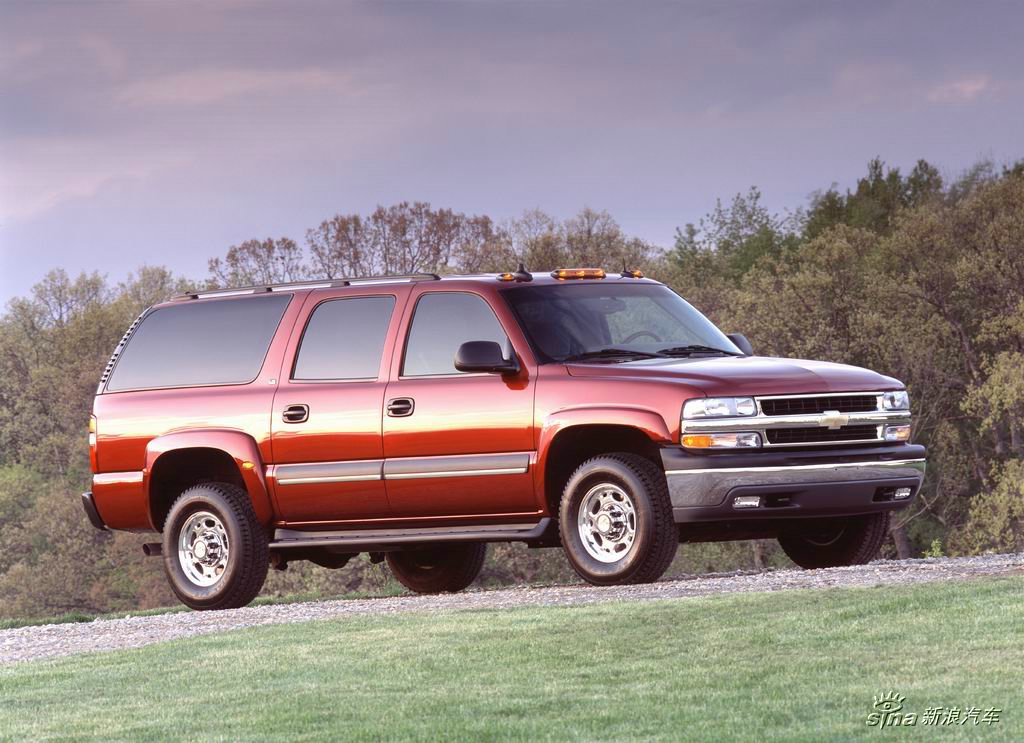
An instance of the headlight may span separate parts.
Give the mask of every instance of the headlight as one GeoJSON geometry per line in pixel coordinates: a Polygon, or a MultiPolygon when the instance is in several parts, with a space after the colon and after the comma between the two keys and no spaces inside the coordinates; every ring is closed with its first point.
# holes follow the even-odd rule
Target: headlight
{"type": "Polygon", "coordinates": [[[883,396],[883,410],[910,410],[909,394],[905,391],[886,392],[883,396]]]}
{"type": "Polygon", "coordinates": [[[745,397],[741,398],[709,398],[688,400],[683,406],[683,419],[695,419],[744,416],[754,416],[757,412],[757,407],[753,398],[745,397]]]}

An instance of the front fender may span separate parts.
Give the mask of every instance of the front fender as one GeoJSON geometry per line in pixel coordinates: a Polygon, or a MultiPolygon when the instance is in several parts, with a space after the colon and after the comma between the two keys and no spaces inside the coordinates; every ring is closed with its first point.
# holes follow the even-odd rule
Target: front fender
{"type": "Polygon", "coordinates": [[[673,443],[669,426],[661,414],[649,408],[631,405],[604,405],[582,406],[563,409],[548,415],[540,427],[537,445],[538,457],[538,466],[535,473],[535,482],[538,493],[542,493],[548,454],[552,443],[558,434],[570,428],[588,425],[612,425],[633,428],[642,432],[653,442],[659,444],[673,443]]]}
{"type": "Polygon", "coordinates": [[[148,501],[150,494],[150,478],[156,464],[161,456],[173,451],[198,448],[219,450],[225,452],[234,460],[250,498],[258,520],[266,526],[273,520],[273,510],[265,478],[265,468],[256,442],[252,436],[236,430],[224,429],[197,429],[162,435],[151,440],[146,446],[146,463],[143,475],[143,488],[148,501]]]}

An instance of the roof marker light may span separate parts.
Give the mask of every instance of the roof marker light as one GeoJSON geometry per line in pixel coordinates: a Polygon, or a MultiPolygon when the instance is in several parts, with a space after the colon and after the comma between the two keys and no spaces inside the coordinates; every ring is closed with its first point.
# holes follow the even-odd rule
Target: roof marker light
{"type": "Polygon", "coordinates": [[[581,279],[604,279],[606,276],[605,270],[598,268],[576,268],[572,269],[558,269],[550,273],[552,277],[560,280],[581,279]]]}

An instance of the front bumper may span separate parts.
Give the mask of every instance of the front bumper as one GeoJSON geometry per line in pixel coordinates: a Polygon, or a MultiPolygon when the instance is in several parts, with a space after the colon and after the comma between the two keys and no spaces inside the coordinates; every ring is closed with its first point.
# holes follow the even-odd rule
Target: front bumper
{"type": "Polygon", "coordinates": [[[926,450],[923,446],[904,444],[893,446],[852,447],[797,451],[763,450],[752,453],[691,454],[676,446],[662,448],[662,456],[676,523],[768,519],[811,518],[856,515],[903,508],[915,498],[924,479],[926,450]],[[733,504],[738,496],[761,496],[758,507],[736,508],[733,504]],[[910,488],[910,496],[897,500],[894,496],[898,488],[910,488]]]}

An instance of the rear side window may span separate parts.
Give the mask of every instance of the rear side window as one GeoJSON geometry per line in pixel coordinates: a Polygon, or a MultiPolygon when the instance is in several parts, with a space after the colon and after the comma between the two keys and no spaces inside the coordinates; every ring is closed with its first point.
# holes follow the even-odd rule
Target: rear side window
{"type": "Polygon", "coordinates": [[[315,308],[306,327],[297,355],[293,376],[294,380],[377,379],[387,331],[395,304],[394,296],[348,298],[325,301],[315,308]]]}
{"type": "Polygon", "coordinates": [[[157,309],[145,316],[119,357],[107,385],[107,391],[204,385],[249,383],[257,377],[275,333],[290,299],[290,294],[225,300],[189,302],[157,309]]]}
{"type": "Polygon", "coordinates": [[[407,343],[402,372],[404,376],[422,376],[460,373],[454,368],[454,357],[461,344],[470,341],[493,341],[498,343],[509,353],[508,340],[493,311],[483,299],[476,295],[460,292],[424,294],[418,301],[407,343]]]}

